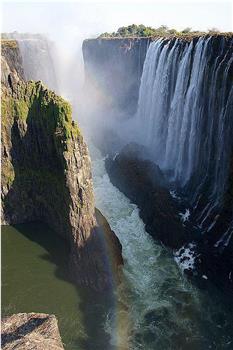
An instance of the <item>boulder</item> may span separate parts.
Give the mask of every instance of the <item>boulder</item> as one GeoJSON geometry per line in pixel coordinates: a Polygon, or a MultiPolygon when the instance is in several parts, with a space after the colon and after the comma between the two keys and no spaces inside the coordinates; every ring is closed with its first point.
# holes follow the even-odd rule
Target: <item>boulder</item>
{"type": "Polygon", "coordinates": [[[59,331],[56,316],[42,313],[19,313],[3,318],[1,325],[1,349],[6,350],[64,350],[59,331]]]}
{"type": "Polygon", "coordinates": [[[180,212],[181,208],[171,195],[169,191],[167,181],[159,167],[151,161],[149,152],[143,147],[134,143],[131,143],[123,148],[123,150],[113,159],[108,158],[106,161],[106,167],[112,183],[120,189],[133,203],[137,204],[140,210],[140,215],[146,225],[146,229],[154,238],[159,240],[167,246],[175,249],[180,247],[185,243],[190,241],[192,236],[192,230],[190,230],[181,222],[180,212]]]}

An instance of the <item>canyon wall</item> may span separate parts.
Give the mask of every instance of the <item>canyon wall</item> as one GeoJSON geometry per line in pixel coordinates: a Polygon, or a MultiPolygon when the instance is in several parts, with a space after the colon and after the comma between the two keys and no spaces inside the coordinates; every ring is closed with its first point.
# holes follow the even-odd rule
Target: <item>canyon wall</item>
{"type": "Polygon", "coordinates": [[[85,67],[86,81],[86,85],[93,85],[102,92],[111,107],[121,111],[130,116],[135,113],[137,106],[138,96],[141,76],[146,53],[150,40],[146,38],[130,38],[120,39],[114,38],[112,39],[90,39],[84,40],[82,47],[85,67]]]}
{"type": "Polygon", "coordinates": [[[233,40],[231,36],[220,35],[215,37],[208,36],[193,39],[188,42],[182,39],[158,39],[151,44],[146,57],[141,82],[136,121],[137,128],[141,131],[139,142],[150,148],[152,155],[152,160],[157,163],[164,172],[168,174],[170,182],[174,182],[176,187],[181,188],[194,207],[196,204],[198,211],[204,211],[198,223],[203,229],[208,228],[212,219],[210,214],[216,215],[218,208],[222,205],[223,196],[226,191],[230,161],[233,145],[232,141],[233,125],[231,116],[233,112],[232,105],[233,91],[232,87],[233,63],[232,57],[233,45],[233,40]],[[206,213],[210,216],[210,220],[206,217],[206,213]],[[208,208],[204,207],[208,201],[208,208]]]}
{"type": "MultiPolygon", "coordinates": [[[[96,220],[94,202],[90,160],[87,148],[77,124],[72,121],[72,114],[71,107],[67,102],[45,87],[41,82],[27,81],[23,80],[22,59],[17,42],[13,40],[3,40],[2,45],[2,182],[2,224],[9,224],[23,223],[33,221],[43,221],[70,242],[70,257],[72,277],[76,282],[91,286],[98,290],[111,286],[112,282],[103,230],[96,220]]],[[[120,244],[113,246],[113,251],[120,253],[120,244]]],[[[115,235],[110,229],[108,234],[115,235]]]]}
{"type": "MultiPolygon", "coordinates": [[[[136,112],[130,121],[128,136],[132,140],[145,146],[150,154],[150,160],[159,165],[168,181],[168,188],[177,199],[177,208],[183,203],[183,212],[188,209],[188,221],[182,225],[192,225],[196,236],[197,254],[196,265],[201,274],[207,275],[211,279],[232,286],[233,256],[233,204],[232,169],[233,149],[232,136],[233,132],[232,113],[233,39],[231,34],[176,37],[146,39],[123,39],[117,38],[88,40],[84,41],[83,50],[88,81],[97,81],[115,102],[119,109],[123,108],[127,112],[127,101],[132,98],[134,108],[130,109],[136,112]],[[133,93],[127,83],[132,81],[134,76],[134,82],[131,86],[133,93]],[[127,50],[122,49],[127,41],[127,50]],[[145,51],[141,52],[141,45],[145,51]]],[[[109,172],[114,184],[119,186],[127,194],[135,193],[134,180],[126,179],[131,170],[124,171],[124,165],[118,163],[125,158],[125,149],[119,156],[115,156],[109,172]],[[121,173],[115,173],[121,169],[121,173]]],[[[152,194],[149,189],[142,186],[143,191],[137,195],[137,204],[152,194]]],[[[142,180],[140,165],[144,163],[138,162],[132,172],[142,180]]],[[[110,132],[120,131],[119,137],[123,136],[121,129],[127,128],[127,124],[119,121],[118,127],[110,132]]],[[[105,143],[110,131],[102,138],[105,143]]],[[[146,224],[151,225],[152,217],[146,224]]],[[[161,240],[166,241],[163,233],[161,240]]],[[[153,206],[156,207],[156,198],[153,206]]],[[[107,149],[106,154],[111,153],[107,149]]]]}

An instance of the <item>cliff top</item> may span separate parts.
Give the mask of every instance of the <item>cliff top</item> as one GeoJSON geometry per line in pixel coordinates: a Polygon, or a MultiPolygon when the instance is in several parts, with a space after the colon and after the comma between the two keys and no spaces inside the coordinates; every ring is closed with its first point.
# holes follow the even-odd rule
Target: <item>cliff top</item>
{"type": "Polygon", "coordinates": [[[1,47],[4,48],[6,47],[11,48],[16,48],[18,47],[17,42],[16,40],[12,39],[1,39],[1,47]]]}
{"type": "Polygon", "coordinates": [[[14,95],[4,93],[3,96],[5,97],[2,101],[2,121],[3,125],[7,124],[12,117],[11,108],[13,107],[17,115],[18,119],[26,120],[33,117],[36,120],[42,119],[45,127],[66,139],[67,140],[73,137],[81,136],[78,125],[72,119],[72,110],[70,104],[61,97],[56,95],[53,91],[47,89],[40,81],[36,82],[32,81],[26,82],[22,82],[14,85],[14,95]],[[37,110],[40,107],[41,114],[38,114],[37,110]]]}
{"type": "Polygon", "coordinates": [[[188,39],[195,37],[210,35],[233,35],[233,33],[221,33],[219,29],[215,28],[209,28],[207,32],[201,31],[193,30],[189,27],[185,28],[181,31],[179,31],[173,28],[169,28],[169,27],[165,25],[161,25],[160,27],[156,28],[149,27],[142,24],[136,25],[137,24],[132,24],[127,26],[121,27],[115,32],[109,33],[106,32],[101,34],[98,38],[120,38],[118,39],[127,38],[131,39],[134,38],[147,38],[168,37],[172,37],[188,39]]]}
{"type": "Polygon", "coordinates": [[[1,40],[20,40],[31,39],[44,40],[46,39],[46,35],[45,34],[33,33],[19,33],[16,31],[8,33],[2,33],[1,36],[1,40]]]}
{"type": "Polygon", "coordinates": [[[107,37],[103,36],[100,36],[96,38],[89,38],[84,40],[84,42],[93,41],[97,41],[95,40],[102,41],[119,40],[131,41],[146,40],[150,40],[152,41],[160,38],[169,39],[178,39],[186,41],[188,41],[192,40],[196,38],[204,37],[208,38],[212,36],[213,37],[218,37],[233,38],[233,32],[214,33],[212,34],[202,32],[204,33],[197,33],[177,34],[156,35],[150,36],[111,36],[107,37]]]}
{"type": "Polygon", "coordinates": [[[49,126],[55,129],[58,127],[63,131],[65,137],[68,139],[73,136],[80,136],[80,132],[77,124],[72,119],[72,110],[70,104],[61,97],[56,95],[53,91],[49,90],[41,81],[36,82],[34,81],[25,82],[23,78],[23,74],[21,58],[17,42],[16,40],[6,39],[1,40],[2,53],[2,76],[1,78],[3,94],[6,98],[2,100],[2,119],[3,125],[13,115],[8,109],[14,106],[16,113],[17,111],[18,118],[25,120],[34,114],[37,115],[34,104],[35,97],[40,102],[41,111],[44,112],[47,110],[47,114],[45,113],[40,115],[49,126]],[[5,88],[11,88],[13,94],[9,94],[5,88]]]}

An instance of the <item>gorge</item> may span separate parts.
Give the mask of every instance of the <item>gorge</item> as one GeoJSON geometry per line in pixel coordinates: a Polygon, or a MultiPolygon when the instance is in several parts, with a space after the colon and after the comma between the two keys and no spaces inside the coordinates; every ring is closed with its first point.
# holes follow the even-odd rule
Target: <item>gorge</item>
{"type": "MultiPolygon", "coordinates": [[[[230,349],[232,345],[232,282],[231,273],[233,268],[232,227],[233,194],[232,189],[232,76],[232,35],[188,38],[162,38],[92,39],[83,41],[83,51],[86,74],[84,107],[80,116],[80,123],[91,154],[95,199],[95,204],[105,216],[121,242],[124,265],[121,282],[110,297],[100,296],[96,308],[90,300],[98,297],[93,293],[90,298],[84,297],[84,305],[90,304],[93,309],[86,326],[94,331],[96,339],[86,343],[76,339],[66,349],[88,349],[94,346],[98,349],[230,349]],[[197,279],[198,287],[187,279],[184,270],[197,279]],[[93,85],[100,93],[95,101],[92,94],[93,85]]],[[[14,102],[9,102],[6,111],[13,107],[17,116],[3,124],[4,154],[8,170],[6,180],[3,176],[3,195],[7,196],[13,181],[17,196],[10,199],[9,203],[17,208],[19,218],[13,216],[3,196],[5,223],[13,224],[41,219],[49,224],[55,231],[72,232],[72,237],[78,237],[81,224],[96,226],[88,151],[75,123],[71,122],[68,105],[40,83],[20,81],[25,78],[34,80],[33,71],[27,70],[27,60],[17,66],[12,76],[12,53],[10,61],[4,83],[6,87],[4,100],[13,96],[14,102]],[[44,107],[47,114],[50,105],[52,115],[57,111],[59,118],[53,129],[56,148],[52,147],[45,131],[44,120],[25,124],[24,113],[18,102],[23,97],[28,111],[34,98],[39,98],[39,108],[44,107]],[[26,160],[27,167],[46,169],[52,174],[62,172],[58,182],[42,182],[29,171],[25,180],[30,189],[28,194],[21,179],[22,169],[17,169],[17,163],[22,165],[26,160]],[[39,155],[34,159],[26,153],[21,154],[23,147],[33,146],[35,137],[37,141],[33,154],[39,155]],[[17,152],[13,152],[4,128],[11,128],[17,152]],[[46,160],[40,147],[41,140],[46,144],[46,160]],[[44,196],[45,186],[50,188],[48,196],[44,196]],[[57,204],[61,205],[53,219],[57,204]],[[11,174],[11,163],[15,174],[11,174]],[[33,141],[30,136],[34,129],[33,141]],[[32,196],[34,204],[30,202],[32,196]]],[[[75,269],[89,285],[103,286],[108,271],[99,272],[105,257],[100,255],[99,243],[93,244],[84,236],[84,243],[75,238],[70,245],[75,257],[80,245],[85,245],[78,257],[84,264],[80,271],[77,262],[75,269]],[[91,265],[97,266],[98,273],[93,275],[93,269],[91,265]]],[[[19,45],[22,57],[30,50],[30,67],[36,66],[41,45],[34,37],[33,45],[28,41],[19,45]]],[[[45,62],[42,68],[44,77],[48,76],[45,70],[51,71],[51,62],[45,62]]],[[[55,77],[47,82],[49,88],[54,89],[55,77]]],[[[79,101],[74,91],[69,91],[73,101],[79,101]]],[[[68,327],[75,331],[70,322],[62,331],[62,338],[68,327]]],[[[72,306],[67,303],[67,307],[72,311],[72,306]]],[[[19,308],[15,299],[15,309],[19,308]]],[[[30,116],[34,118],[33,108],[30,116]]],[[[90,227],[83,231],[90,232],[90,227]]]]}
{"type": "MultiPolygon", "coordinates": [[[[148,148],[141,157],[157,163],[167,180],[167,189],[181,199],[176,201],[178,209],[188,213],[189,222],[193,223],[193,230],[197,233],[187,239],[197,246],[197,271],[200,267],[201,274],[207,275],[218,283],[225,285],[224,289],[232,290],[231,272],[233,265],[232,247],[233,201],[231,180],[233,147],[232,142],[233,127],[232,118],[232,76],[233,72],[232,49],[233,42],[231,33],[225,35],[184,37],[158,38],[152,41],[145,57],[145,48],[151,39],[113,39],[109,38],[85,41],[83,47],[88,73],[92,72],[92,79],[103,86],[104,91],[120,90],[126,100],[133,100],[135,95],[138,96],[138,105],[133,117],[125,112],[121,112],[113,114],[109,127],[118,132],[119,142],[118,148],[114,147],[116,154],[127,143],[133,141],[148,148]],[[129,73],[128,81],[134,86],[134,95],[124,80],[129,73]],[[137,67],[132,83],[132,74],[128,66],[137,67]],[[113,56],[109,59],[112,46],[116,47],[113,56]],[[117,63],[113,70],[109,67],[113,61],[117,63]],[[136,84],[141,74],[141,86],[136,84]],[[140,65],[142,57],[145,58],[144,65],[140,65]],[[222,282],[216,280],[216,273],[222,282]],[[112,73],[112,80],[108,79],[112,73]]],[[[130,155],[127,163],[127,149],[113,159],[111,175],[115,185],[119,185],[124,192],[129,195],[134,183],[134,174],[127,180],[127,165],[131,173],[130,155]]],[[[112,94],[113,104],[118,103],[121,110],[123,105],[112,94]]],[[[138,164],[142,176],[146,176],[143,169],[143,164],[138,164]]],[[[142,188],[142,198],[151,194],[142,188]]],[[[140,206],[140,192],[134,201],[140,206]]],[[[166,237],[157,236],[166,244],[166,237]]],[[[138,156],[133,155],[133,159],[137,161],[138,156]]],[[[110,143],[108,152],[112,153],[110,143]]],[[[107,135],[102,138],[107,142],[107,135]]],[[[145,200],[141,206],[146,206],[145,200]]],[[[154,225],[152,230],[157,230],[154,225]]]]}

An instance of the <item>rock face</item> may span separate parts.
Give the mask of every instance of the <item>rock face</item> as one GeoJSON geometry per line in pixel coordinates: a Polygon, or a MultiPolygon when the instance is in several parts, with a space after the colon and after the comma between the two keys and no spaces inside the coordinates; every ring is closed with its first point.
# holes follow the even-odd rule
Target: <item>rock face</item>
{"type": "Polygon", "coordinates": [[[146,225],[146,230],[156,239],[160,241],[167,246],[173,248],[179,248],[191,239],[192,235],[192,231],[187,226],[183,226],[179,213],[182,209],[177,206],[168,189],[167,183],[162,172],[157,165],[153,164],[149,159],[149,154],[147,157],[147,150],[141,146],[134,144],[128,144],[113,160],[109,159],[106,160],[106,168],[112,182],[116,186],[139,207],[141,216],[146,225]]]}
{"type": "Polygon", "coordinates": [[[22,66],[26,80],[32,80],[37,81],[41,80],[45,84],[51,89],[59,93],[58,80],[55,70],[55,65],[54,54],[56,50],[54,44],[50,41],[44,36],[40,34],[25,34],[15,32],[11,33],[6,33],[1,35],[7,39],[12,39],[17,41],[22,59],[22,66]]]}
{"type": "Polygon", "coordinates": [[[22,66],[22,58],[20,54],[18,45],[17,45],[16,41],[12,40],[2,40],[1,51],[1,81],[3,85],[11,84],[11,80],[13,77],[14,82],[16,82],[20,80],[25,78],[24,76],[24,72],[22,66]]]}
{"type": "Polygon", "coordinates": [[[136,111],[141,74],[146,53],[150,40],[149,38],[131,38],[119,39],[115,38],[111,39],[92,39],[84,40],[83,45],[83,54],[85,66],[86,82],[87,84],[96,84],[97,88],[101,89],[104,95],[106,95],[108,101],[112,106],[117,108],[130,115],[136,111]]]}
{"type": "MultiPolygon", "coordinates": [[[[23,223],[33,221],[43,221],[70,242],[70,256],[72,276],[76,282],[91,286],[97,290],[101,290],[110,286],[111,281],[104,243],[98,232],[99,228],[96,221],[94,203],[90,160],[87,147],[77,125],[72,121],[70,105],[45,87],[39,82],[24,82],[9,66],[10,54],[3,57],[4,65],[8,70],[3,73],[2,88],[2,224],[9,224],[23,223]]],[[[20,56],[17,64],[20,64],[20,56]]]]}
{"type": "Polygon", "coordinates": [[[21,313],[6,317],[2,319],[1,326],[1,349],[6,350],[18,349],[21,350],[62,350],[64,349],[59,332],[57,321],[55,316],[46,314],[34,313],[21,313]]]}
{"type": "Polygon", "coordinates": [[[113,128],[107,131],[103,128],[103,135],[101,140],[94,136],[95,141],[107,155],[120,152],[111,134],[119,130],[122,146],[128,142],[128,137],[145,145],[153,154],[152,160],[163,168],[170,179],[170,186],[180,193],[182,205],[180,210],[174,202],[166,189],[156,187],[148,174],[153,174],[155,182],[159,179],[156,166],[152,167],[134,154],[126,154],[127,148],[112,160],[107,160],[107,168],[112,182],[140,207],[142,217],[147,226],[147,230],[164,243],[175,248],[188,241],[196,246],[191,248],[196,257],[195,266],[198,271],[228,291],[233,289],[233,188],[232,175],[233,171],[231,134],[232,126],[232,74],[233,70],[232,57],[232,33],[216,35],[177,37],[147,39],[143,55],[141,49],[146,39],[122,39],[116,38],[88,40],[83,43],[83,51],[88,81],[94,79],[115,103],[118,108],[127,111],[123,102],[132,99],[136,115],[128,121],[125,120],[125,113],[123,123],[115,123],[113,128]],[[187,209],[193,224],[185,223],[186,229],[179,229],[174,218],[187,209]],[[184,177],[188,170],[192,174],[185,186],[179,183],[180,178],[184,177]],[[126,82],[131,80],[134,75],[133,93],[126,82]],[[147,52],[147,47],[151,40],[155,41],[147,52]],[[139,57],[141,57],[140,69],[136,68],[139,57]],[[129,50],[124,52],[123,48],[125,41],[129,50]],[[123,131],[129,126],[128,135],[123,131]],[[139,95],[138,89],[140,78],[141,83],[139,95]],[[153,209],[149,206],[153,202],[153,209]],[[131,137],[131,133],[137,136],[131,137]]]}
{"type": "Polygon", "coordinates": [[[95,211],[97,221],[98,225],[98,229],[99,235],[101,235],[105,244],[106,249],[108,258],[108,265],[111,270],[112,282],[115,285],[121,282],[121,267],[122,267],[124,263],[122,255],[122,246],[118,238],[112,230],[106,219],[100,211],[96,208],[95,211]]]}
{"type": "Polygon", "coordinates": [[[213,219],[216,223],[213,228],[203,235],[203,239],[197,247],[200,258],[197,261],[196,267],[201,274],[208,275],[211,280],[215,282],[216,285],[220,285],[223,289],[229,293],[230,297],[232,297],[233,287],[233,214],[233,151],[232,153],[231,160],[229,169],[229,173],[226,192],[225,193],[222,207],[218,215],[213,219]]]}

